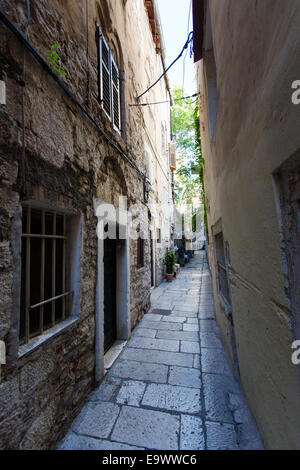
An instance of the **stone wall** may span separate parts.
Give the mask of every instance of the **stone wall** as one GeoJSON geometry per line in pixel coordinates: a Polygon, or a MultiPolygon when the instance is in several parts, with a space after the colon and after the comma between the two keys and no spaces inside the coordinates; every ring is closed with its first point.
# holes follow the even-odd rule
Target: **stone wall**
{"type": "Polygon", "coordinates": [[[299,403],[300,391],[296,368],[291,362],[292,328],[291,304],[287,294],[288,279],[282,255],[281,217],[275,177],[280,167],[300,148],[300,107],[292,104],[292,82],[299,78],[299,55],[300,41],[298,30],[300,7],[298,0],[270,0],[258,1],[212,0],[208,2],[211,8],[212,42],[206,49],[213,47],[216,65],[217,103],[209,91],[213,70],[207,70],[206,59],[197,64],[200,96],[201,132],[205,165],[205,181],[210,239],[209,255],[214,282],[216,316],[231,363],[234,365],[234,347],[231,334],[235,333],[240,380],[260,430],[265,446],[270,449],[299,449],[300,423],[299,403]],[[227,313],[219,293],[213,230],[217,223],[222,225],[232,308],[227,313]],[[217,104],[215,128],[211,128],[209,110],[217,104]]]}
{"type": "MultiPolygon", "coordinates": [[[[5,341],[7,348],[7,365],[2,370],[2,381],[0,385],[0,449],[45,449],[53,447],[62,436],[82,406],[94,382],[95,356],[95,311],[97,275],[97,220],[94,213],[93,199],[98,198],[117,205],[119,194],[127,195],[129,205],[140,203],[142,223],[146,225],[148,221],[148,209],[144,200],[143,177],[146,167],[144,143],[150,141],[157,161],[161,158],[159,141],[160,121],[165,119],[169,127],[169,106],[156,115],[157,129],[147,111],[127,107],[148,84],[143,67],[147,56],[153,65],[150,78],[155,79],[161,66],[161,55],[156,53],[144,1],[129,0],[125,2],[117,0],[88,2],[88,62],[87,54],[86,1],[31,0],[31,19],[28,30],[28,40],[44,59],[54,40],[61,45],[61,63],[66,73],[64,84],[80,105],[73,100],[32,56],[9,30],[0,23],[0,80],[5,81],[7,93],[6,105],[0,105],[0,272],[0,339],[5,341]],[[81,219],[80,243],[81,247],[79,310],[78,317],[67,321],[62,328],[58,327],[48,339],[42,338],[26,350],[19,347],[19,324],[21,269],[21,229],[22,205],[25,201],[67,211],[81,219]],[[95,22],[99,23],[112,50],[116,51],[116,59],[125,82],[122,108],[123,120],[122,134],[115,130],[98,102],[97,51],[95,36],[95,22]],[[22,157],[22,93],[24,93],[24,120],[25,158],[22,157]],[[21,83],[23,54],[25,59],[25,84],[21,83]],[[134,163],[140,174],[129,164],[124,155],[134,163]]],[[[145,267],[138,271],[136,267],[136,246],[133,241],[130,246],[131,306],[131,322],[132,328],[150,306],[150,245],[145,241],[145,267]]],[[[24,33],[27,19],[26,2],[19,0],[0,0],[0,7],[20,31],[24,33]]],[[[153,93],[156,101],[168,97],[166,82],[162,81],[153,93]]],[[[170,169],[165,165],[167,179],[170,169]]]]}

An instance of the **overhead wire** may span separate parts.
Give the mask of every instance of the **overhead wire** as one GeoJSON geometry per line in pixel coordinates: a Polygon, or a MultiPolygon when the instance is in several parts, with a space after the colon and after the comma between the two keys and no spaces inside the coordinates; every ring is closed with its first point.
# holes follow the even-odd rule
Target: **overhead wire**
{"type": "Polygon", "coordinates": [[[138,100],[154,87],[167,73],[170,69],[182,56],[184,52],[188,47],[191,42],[192,42],[193,38],[193,32],[192,32],[190,33],[189,34],[187,40],[180,53],[178,56],[167,68],[153,84],[148,87],[145,91],[138,96],[137,95],[136,100],[138,100]]]}
{"type": "MultiPolygon", "coordinates": [[[[170,99],[165,101],[163,101],[148,103],[142,103],[130,104],[127,106],[132,107],[139,107],[155,105],[162,104],[171,103],[170,99]]],[[[177,102],[193,98],[199,95],[199,93],[195,93],[195,94],[188,96],[183,97],[175,99],[172,100],[175,102],[177,102]]]]}

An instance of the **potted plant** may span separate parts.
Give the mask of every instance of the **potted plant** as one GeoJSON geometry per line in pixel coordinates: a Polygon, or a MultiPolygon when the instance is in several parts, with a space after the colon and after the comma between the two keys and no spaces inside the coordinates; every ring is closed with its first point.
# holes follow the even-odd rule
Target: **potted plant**
{"type": "Polygon", "coordinates": [[[167,282],[172,282],[174,275],[174,269],[176,257],[173,251],[167,250],[165,258],[166,272],[167,282]]]}

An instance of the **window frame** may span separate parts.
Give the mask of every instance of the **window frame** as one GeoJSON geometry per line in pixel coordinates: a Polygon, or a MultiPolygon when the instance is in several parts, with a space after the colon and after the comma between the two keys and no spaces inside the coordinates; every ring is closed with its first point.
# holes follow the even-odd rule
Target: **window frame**
{"type": "Polygon", "coordinates": [[[72,307],[74,295],[74,290],[69,289],[70,283],[68,268],[69,248],[68,223],[67,219],[69,214],[52,208],[40,207],[25,204],[22,210],[26,209],[26,230],[24,234],[22,227],[21,239],[25,239],[26,247],[25,257],[21,250],[21,266],[24,260],[26,264],[25,271],[25,286],[21,278],[20,298],[22,298],[22,290],[25,290],[24,328],[24,332],[21,336],[21,324],[23,312],[20,307],[20,314],[19,345],[27,347],[34,338],[45,335],[52,329],[62,324],[72,316],[72,307]],[[41,239],[40,265],[40,302],[31,305],[31,239],[41,239]],[[46,240],[52,240],[51,249],[51,277],[52,283],[51,287],[52,297],[45,299],[45,280],[46,276],[45,255],[45,250],[46,240]],[[56,296],[56,256],[57,240],[62,240],[62,254],[63,258],[61,263],[62,273],[62,294],[56,296]],[[39,319],[39,326],[38,330],[31,331],[30,326],[30,311],[40,308],[39,319]],[[41,233],[32,233],[32,210],[40,212],[41,233]],[[44,306],[52,303],[51,312],[51,323],[48,327],[44,325],[44,306]],[[52,233],[47,234],[45,226],[46,214],[52,214],[52,233]],[[62,299],[62,306],[61,319],[57,320],[56,315],[55,302],[62,299]],[[62,216],[62,235],[57,235],[57,216],[62,216]]]}
{"type": "Polygon", "coordinates": [[[145,267],[144,246],[144,240],[140,235],[137,240],[137,269],[141,269],[145,267]]]}
{"type": "Polygon", "coordinates": [[[215,260],[217,283],[218,295],[220,299],[228,311],[231,312],[231,297],[229,281],[228,273],[228,269],[226,255],[225,244],[223,232],[218,223],[217,226],[213,231],[214,241],[215,260]],[[226,283],[228,296],[224,292],[222,287],[221,278],[221,271],[224,275],[224,280],[226,283]],[[224,263],[222,261],[220,255],[219,257],[219,252],[217,244],[217,238],[221,236],[221,243],[220,247],[222,251],[222,256],[224,263]]]}
{"type": "Polygon", "coordinates": [[[98,61],[98,100],[103,110],[117,132],[122,133],[122,128],[121,92],[120,73],[119,68],[113,56],[110,48],[105,38],[99,25],[96,25],[97,29],[97,35],[98,61]],[[104,93],[103,70],[104,66],[109,76],[110,105],[109,114],[104,105],[104,93]],[[103,47],[103,43],[107,49],[108,53],[109,68],[103,60],[103,55],[102,51],[103,47]],[[118,121],[118,125],[116,124],[115,113],[115,108],[114,91],[118,92],[117,93],[117,105],[119,117],[118,121]],[[117,74],[117,87],[115,82],[113,79],[113,66],[116,70],[117,74]]]}

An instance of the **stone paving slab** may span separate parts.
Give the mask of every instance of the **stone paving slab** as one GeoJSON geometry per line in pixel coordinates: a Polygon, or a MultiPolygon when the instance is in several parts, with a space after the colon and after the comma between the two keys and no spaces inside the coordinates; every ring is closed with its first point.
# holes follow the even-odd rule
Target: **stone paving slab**
{"type": "Polygon", "coordinates": [[[153,349],[157,350],[175,352],[179,352],[179,341],[166,339],[158,339],[134,337],[135,338],[132,338],[128,346],[130,348],[131,348],[153,349]]]}
{"type": "Polygon", "coordinates": [[[181,341],[180,344],[180,351],[184,353],[196,354],[200,354],[200,347],[199,343],[187,341],[181,341]]]}
{"type": "Polygon", "coordinates": [[[199,342],[199,335],[197,332],[193,331],[157,331],[156,337],[159,338],[165,339],[182,340],[186,341],[199,342]]]}
{"type": "Polygon", "coordinates": [[[199,417],[187,415],[181,415],[181,423],[180,446],[180,450],[205,450],[205,439],[204,432],[202,424],[202,419],[199,417]]]}
{"type": "Polygon", "coordinates": [[[156,322],[157,320],[158,322],[162,319],[162,315],[157,314],[153,314],[149,313],[144,316],[144,319],[148,321],[148,320],[156,322]]]}
{"type": "Polygon", "coordinates": [[[88,450],[93,451],[118,450],[145,450],[141,447],[137,447],[121,443],[105,440],[92,438],[80,435],[73,433],[69,433],[61,444],[58,448],[58,450],[67,450],[84,451],[88,450]]]}
{"type": "Polygon", "coordinates": [[[181,317],[183,316],[189,318],[197,318],[198,314],[193,312],[186,311],[180,310],[178,310],[175,308],[170,316],[171,317],[181,317]]]}
{"type": "Polygon", "coordinates": [[[113,377],[109,377],[103,382],[99,388],[92,393],[90,395],[88,400],[91,401],[110,401],[114,395],[116,395],[120,388],[122,383],[121,379],[113,377]]]}
{"type": "MultiPolygon", "coordinates": [[[[231,375],[232,373],[224,351],[221,349],[214,349],[203,348],[201,349],[202,369],[204,373],[212,373],[231,375]]],[[[181,350],[182,352],[182,347],[181,350]]]]}
{"type": "Polygon", "coordinates": [[[125,442],[129,444],[142,446],[149,449],[166,450],[177,450],[180,430],[180,417],[164,412],[141,409],[123,406],[112,435],[112,439],[121,442],[125,442]]]}
{"type": "Polygon", "coordinates": [[[183,324],[187,322],[187,317],[177,317],[170,315],[168,316],[164,316],[162,319],[163,322],[170,322],[181,323],[183,324]]]}
{"type": "Polygon", "coordinates": [[[215,320],[209,319],[211,320],[204,320],[200,319],[199,324],[200,322],[200,330],[201,332],[208,331],[212,331],[218,333],[218,328],[215,320]]]}
{"type": "Polygon", "coordinates": [[[146,383],[136,381],[128,380],[123,382],[122,387],[121,387],[116,400],[118,404],[121,404],[135,406],[139,406],[143,397],[144,392],[146,387],[146,383]]]}
{"type": "Polygon", "coordinates": [[[201,382],[201,375],[199,370],[195,369],[175,366],[171,366],[169,373],[168,383],[172,385],[176,385],[193,388],[200,389],[202,385],[201,382]]]}
{"type": "Polygon", "coordinates": [[[136,360],[119,360],[114,366],[110,372],[109,377],[113,376],[132,379],[134,380],[149,381],[160,383],[166,383],[168,375],[168,367],[164,365],[160,364],[147,363],[143,362],[136,362],[140,358],[136,357],[136,360]]]}
{"type": "Polygon", "coordinates": [[[220,338],[219,335],[214,332],[200,332],[200,335],[201,347],[211,349],[223,349],[222,343],[220,338]]]}
{"type": "Polygon", "coordinates": [[[84,409],[77,419],[74,424],[73,429],[75,433],[80,434],[91,437],[102,438],[107,438],[110,433],[119,414],[120,410],[118,406],[112,403],[107,402],[95,403],[90,402],[86,405],[84,409]]]}
{"type": "MultiPolygon", "coordinates": [[[[180,311],[193,313],[196,314],[198,313],[198,301],[196,306],[190,306],[185,303],[183,305],[177,304],[176,305],[176,312],[180,312],[180,311]]],[[[184,314],[183,316],[185,316],[184,314]]]]}
{"type": "Polygon", "coordinates": [[[156,450],[263,449],[255,423],[239,386],[233,377],[223,350],[219,331],[214,316],[211,279],[204,252],[200,252],[183,270],[171,285],[165,282],[153,291],[151,298],[152,306],[133,333],[132,337],[100,386],[89,397],[87,403],[58,449],[99,450],[124,450],[147,449],[156,450]],[[150,312],[158,308],[157,314],[150,312]]]}
{"type": "Polygon", "coordinates": [[[153,363],[169,365],[176,365],[189,367],[193,367],[193,359],[190,354],[172,352],[141,349],[129,348],[124,351],[122,357],[123,359],[134,360],[138,360],[142,362],[149,363],[153,363]]]}
{"type": "Polygon", "coordinates": [[[215,421],[230,423],[234,423],[233,413],[229,401],[229,393],[236,394],[240,393],[238,384],[233,377],[229,375],[213,374],[202,373],[202,380],[204,392],[206,418],[215,421]]]}
{"type": "Polygon", "coordinates": [[[134,331],[133,336],[140,337],[151,338],[155,338],[157,333],[157,330],[153,330],[145,328],[139,327],[134,331]]]}
{"type": "Polygon", "coordinates": [[[170,331],[178,331],[182,330],[182,326],[180,323],[168,322],[167,321],[163,322],[155,322],[146,320],[145,322],[144,318],[141,322],[139,327],[151,329],[156,329],[170,331]]]}
{"type": "Polygon", "coordinates": [[[213,450],[239,450],[238,442],[237,441],[237,437],[234,426],[229,424],[219,423],[206,422],[207,441],[207,445],[208,449],[213,450]]]}
{"type": "Polygon", "coordinates": [[[190,331],[190,332],[192,331],[197,332],[199,331],[199,327],[198,324],[188,323],[187,324],[183,324],[183,331],[190,331]]]}
{"type": "Polygon", "coordinates": [[[185,387],[160,384],[151,384],[147,386],[142,402],[142,405],[146,405],[155,408],[194,414],[195,413],[200,413],[201,409],[200,398],[200,390],[185,387]]]}

